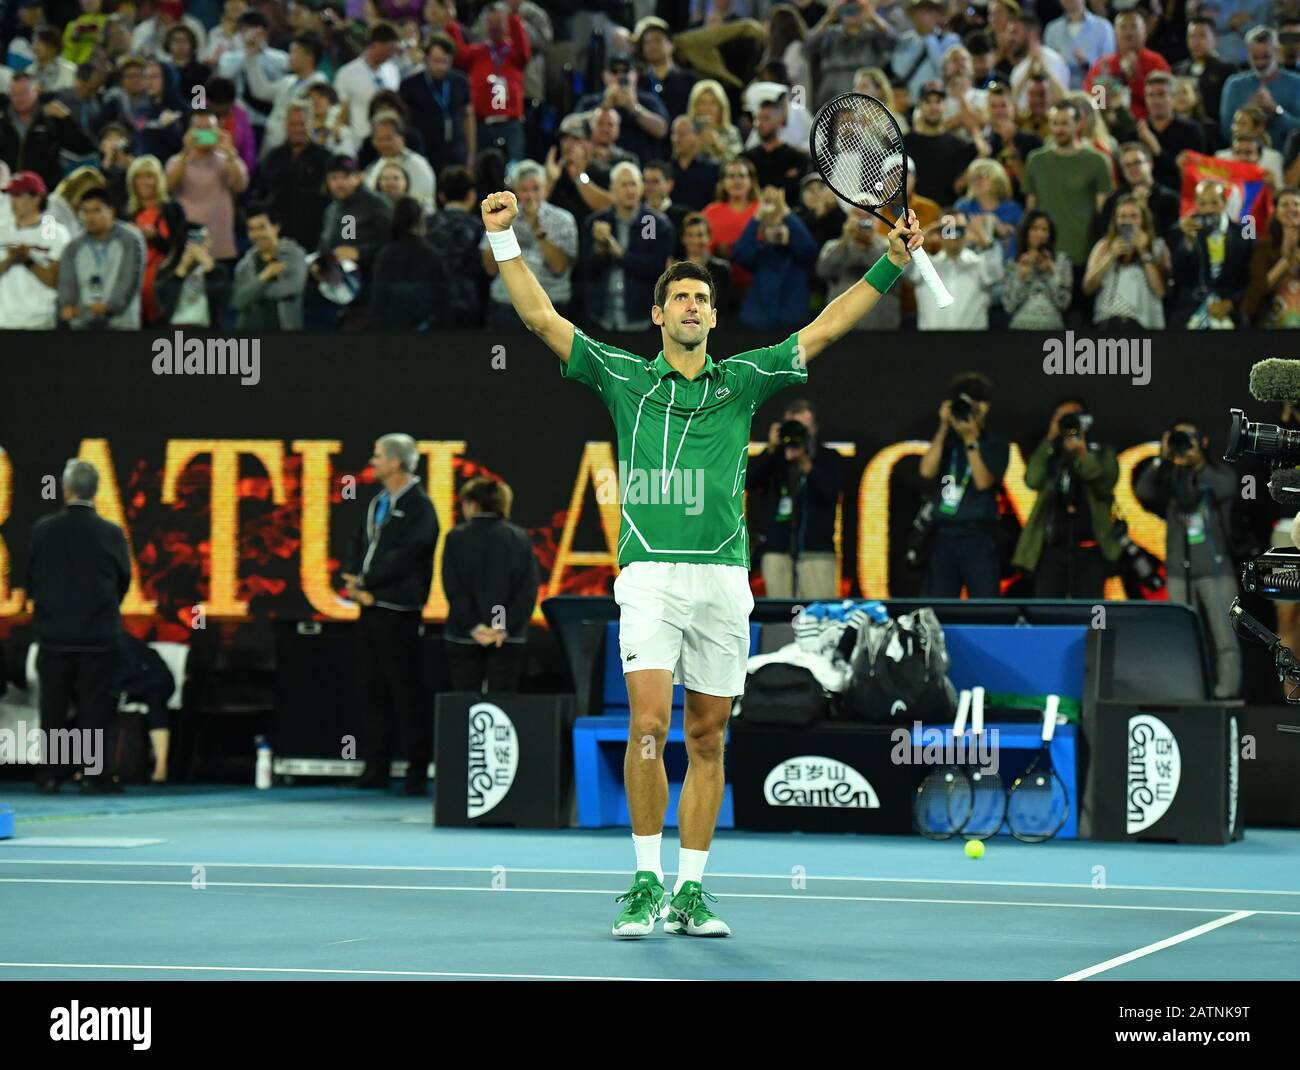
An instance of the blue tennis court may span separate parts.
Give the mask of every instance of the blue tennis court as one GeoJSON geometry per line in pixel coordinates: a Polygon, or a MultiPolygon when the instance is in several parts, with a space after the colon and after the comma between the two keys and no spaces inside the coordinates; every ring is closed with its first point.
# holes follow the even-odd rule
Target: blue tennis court
{"type": "Polygon", "coordinates": [[[735,934],[728,940],[676,939],[661,932],[640,941],[617,941],[608,932],[630,872],[631,851],[626,831],[433,829],[427,802],[326,787],[251,789],[187,787],[109,798],[41,797],[22,787],[2,793],[16,811],[16,836],[0,843],[0,915],[13,920],[0,939],[0,979],[707,979],[1298,980],[1300,971],[1300,830],[1250,829],[1243,841],[1224,847],[1056,842],[1031,846],[998,839],[977,862],[965,858],[959,843],[895,836],[722,833],[713,845],[708,882],[735,934]]]}

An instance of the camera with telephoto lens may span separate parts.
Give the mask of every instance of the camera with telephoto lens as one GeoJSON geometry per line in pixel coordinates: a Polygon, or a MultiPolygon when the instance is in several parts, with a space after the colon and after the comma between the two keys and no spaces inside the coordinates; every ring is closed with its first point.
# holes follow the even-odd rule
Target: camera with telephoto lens
{"type": "MultiPolygon", "coordinates": [[[[1275,467],[1287,467],[1300,465],[1300,431],[1283,428],[1278,425],[1250,421],[1241,409],[1230,409],[1230,424],[1224,456],[1226,461],[1237,461],[1244,453],[1265,458],[1275,467]]],[[[1171,447],[1174,435],[1170,435],[1171,447]]]]}
{"type": "Polygon", "coordinates": [[[1063,437],[1086,434],[1092,426],[1093,418],[1090,414],[1082,413],[1067,413],[1060,418],[1057,425],[1063,437]]]}
{"type": "Polygon", "coordinates": [[[805,424],[797,420],[783,420],[780,426],[778,434],[782,447],[799,448],[806,446],[808,439],[808,430],[805,424]]]}
{"type": "Polygon", "coordinates": [[[1168,441],[1170,453],[1174,456],[1181,456],[1191,451],[1195,445],[1195,440],[1190,433],[1180,430],[1174,430],[1170,432],[1168,441]]]}
{"type": "Polygon", "coordinates": [[[965,392],[957,394],[949,399],[950,413],[953,420],[959,422],[965,422],[970,420],[973,414],[973,399],[965,392]]]}

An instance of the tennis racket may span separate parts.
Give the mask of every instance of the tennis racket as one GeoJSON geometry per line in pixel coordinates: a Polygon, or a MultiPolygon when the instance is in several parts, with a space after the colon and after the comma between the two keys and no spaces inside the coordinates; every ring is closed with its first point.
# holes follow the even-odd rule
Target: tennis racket
{"type": "MultiPolygon", "coordinates": [[[[829,188],[843,200],[875,216],[892,229],[898,219],[908,219],[907,186],[908,161],[900,128],[888,109],[876,98],[861,93],[847,93],[833,99],[821,107],[814,117],[810,138],[810,155],[817,169],[829,188]],[[894,221],[881,214],[879,210],[896,202],[902,203],[894,221]]],[[[953,304],[953,298],[944,285],[923,247],[910,254],[938,306],[943,309],[953,304]]]]}
{"type": "Polygon", "coordinates": [[[1056,725],[1059,697],[1049,694],[1044,713],[1041,739],[1043,744],[1024,774],[1016,779],[1009,790],[1007,804],[1007,821],[1009,829],[1017,839],[1027,843],[1039,843],[1053,839],[1064,825],[1069,815],[1069,793],[1064,783],[1053,767],[1050,747],[1056,725]]]}
{"type": "MultiPolygon", "coordinates": [[[[970,787],[964,770],[957,764],[950,763],[930,771],[917,788],[913,801],[914,826],[920,834],[934,840],[946,840],[959,833],[969,814],[970,787]]],[[[960,694],[952,738],[954,749],[965,730],[971,698],[970,692],[964,689],[960,694]]]]}
{"type": "Polygon", "coordinates": [[[1006,791],[999,775],[978,765],[978,756],[984,731],[984,710],[985,688],[976,686],[972,691],[971,729],[975,744],[974,753],[968,752],[969,815],[960,833],[967,839],[989,839],[1002,828],[1006,812],[1006,791]]]}

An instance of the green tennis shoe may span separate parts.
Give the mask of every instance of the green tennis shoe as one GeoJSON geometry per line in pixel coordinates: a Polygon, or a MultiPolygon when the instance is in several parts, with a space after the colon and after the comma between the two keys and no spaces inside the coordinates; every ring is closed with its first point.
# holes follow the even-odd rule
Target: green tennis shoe
{"type": "Polygon", "coordinates": [[[687,881],[673,897],[668,909],[665,929],[666,933],[708,937],[723,937],[731,935],[730,927],[710,909],[705,900],[717,903],[717,898],[704,891],[700,882],[687,881]]]}
{"type": "Polygon", "coordinates": [[[621,938],[640,938],[652,934],[657,921],[668,914],[668,903],[663,884],[652,871],[637,871],[631,889],[615,901],[625,904],[614,924],[611,934],[621,938]]]}

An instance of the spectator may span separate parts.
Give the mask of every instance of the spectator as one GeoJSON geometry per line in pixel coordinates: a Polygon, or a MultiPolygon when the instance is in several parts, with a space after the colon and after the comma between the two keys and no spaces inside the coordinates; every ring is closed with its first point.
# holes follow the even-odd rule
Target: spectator
{"type": "Polygon", "coordinates": [[[1166,187],[1181,189],[1181,154],[1187,151],[1205,153],[1206,149],[1202,133],[1197,125],[1176,115],[1174,111],[1174,78],[1167,71],[1151,71],[1144,86],[1148,118],[1138,120],[1136,126],[1138,139],[1146,145],[1153,157],[1153,173],[1157,182],[1166,187]]]}
{"type": "MultiPolygon", "coordinates": [[[[773,6],[768,18],[766,60],[768,64],[778,62],[782,64],[787,74],[789,85],[797,90],[800,106],[806,111],[812,98],[809,89],[812,85],[807,46],[809,31],[805,16],[800,11],[800,4],[781,3],[773,6]]],[[[815,9],[825,12],[825,6],[818,3],[803,9],[815,21],[820,18],[815,9]]]]}
{"type": "Polygon", "coordinates": [[[1280,174],[1263,167],[1266,148],[1264,140],[1266,135],[1244,133],[1234,135],[1230,147],[1214,154],[1216,158],[1229,160],[1235,162],[1252,164],[1260,168],[1263,172],[1264,181],[1272,191],[1278,190],[1282,184],[1280,174]]]}
{"type": "Polygon", "coordinates": [[[90,189],[81,196],[79,209],[85,233],[68,243],[59,265],[58,288],[60,319],[74,329],[138,330],[141,325],[141,289],[145,259],[144,240],[134,228],[115,220],[111,201],[102,189],[90,189]]]}
{"type": "Polygon", "coordinates": [[[312,265],[312,274],[319,278],[332,263],[352,262],[357,266],[363,283],[369,276],[374,257],[387,238],[391,229],[391,209],[385,199],[364,186],[354,160],[342,156],[333,158],[326,168],[326,184],[332,199],[325,212],[317,247],[322,259],[312,265]]]}
{"type": "Polygon", "coordinates": [[[39,174],[19,171],[4,188],[12,213],[12,223],[0,226],[0,330],[51,330],[58,323],[57,284],[60,260],[71,238],[67,229],[41,212],[47,189],[39,174]]]}
{"type": "Polygon", "coordinates": [[[173,26],[168,32],[164,42],[164,53],[170,73],[170,80],[177,90],[180,98],[192,108],[198,99],[194,91],[197,87],[205,86],[212,75],[211,67],[197,59],[198,45],[196,36],[188,25],[182,23],[173,26]]]}
{"type": "Polygon", "coordinates": [[[428,220],[428,243],[437,250],[446,269],[444,289],[440,297],[436,322],[441,325],[454,325],[459,328],[482,325],[484,314],[482,291],[483,271],[478,249],[484,235],[484,228],[478,206],[474,178],[467,168],[455,165],[443,169],[439,176],[438,191],[441,209],[428,220]]]}
{"type": "Polygon", "coordinates": [[[1025,92],[1027,106],[1025,110],[1018,113],[1017,122],[1019,128],[1033,135],[1042,142],[1048,139],[1052,94],[1049,82],[1045,74],[1030,74],[1025,92]]]}
{"type": "Polygon", "coordinates": [[[618,144],[636,160],[642,160],[659,155],[668,132],[669,116],[663,103],[655,93],[638,87],[636,70],[629,55],[614,53],[607,58],[603,74],[604,88],[603,93],[590,93],[577,101],[576,110],[583,111],[599,108],[617,110],[620,121],[620,132],[618,144]]]}
{"type": "Polygon", "coordinates": [[[942,58],[949,49],[962,43],[957,35],[943,28],[944,6],[936,0],[908,0],[907,11],[911,26],[897,37],[894,48],[889,58],[891,70],[895,79],[905,85],[912,99],[916,99],[927,84],[942,79],[942,58]]]}
{"type": "Polygon", "coordinates": [[[1115,160],[1119,142],[1110,132],[1103,111],[1095,106],[1094,99],[1088,94],[1079,92],[1067,94],[1059,100],[1058,105],[1073,104],[1078,117],[1077,136],[1080,144],[1097,152],[1104,158],[1112,184],[1117,182],[1118,176],[1115,160]]]}
{"type": "Polygon", "coordinates": [[[1116,51],[1102,57],[1092,65],[1084,82],[1084,89],[1090,93],[1100,78],[1107,76],[1117,79],[1128,88],[1130,95],[1130,110],[1136,120],[1146,119],[1145,88],[1147,76],[1154,70],[1170,71],[1169,63],[1160,54],[1144,46],[1145,28],[1142,13],[1131,10],[1120,13],[1114,20],[1116,51]]]}
{"type": "Polygon", "coordinates": [[[69,21],[63,29],[63,57],[77,67],[90,61],[95,53],[104,27],[108,21],[108,16],[102,13],[103,4],[101,0],[80,0],[81,13],[69,21]]]}
{"type": "Polygon", "coordinates": [[[560,124],[558,149],[553,145],[548,152],[545,163],[547,178],[546,201],[571,213],[580,227],[591,213],[609,207],[613,200],[609,192],[609,170],[593,159],[589,124],[584,116],[575,114],[566,117],[560,124]]]}
{"type": "Polygon", "coordinates": [[[234,145],[229,132],[219,128],[215,113],[201,111],[193,113],[182,151],[167,162],[166,171],[168,186],[190,222],[206,226],[212,238],[214,255],[219,262],[233,262],[236,255],[234,228],[235,200],[248,186],[248,172],[234,145]]]}
{"type": "Polygon", "coordinates": [[[1045,77],[1054,95],[1062,96],[1070,91],[1070,69],[1065,57],[1041,43],[1041,25],[1035,16],[1019,13],[1009,25],[1009,38],[1012,50],[1011,57],[1017,61],[1008,74],[1012,95],[1019,107],[1027,104],[1026,90],[1031,77],[1045,77]]]}
{"type": "Polygon", "coordinates": [[[1002,249],[985,225],[986,216],[971,218],[961,212],[952,212],[929,226],[931,244],[938,239],[938,247],[932,259],[935,270],[953,298],[953,304],[940,310],[928,286],[921,283],[915,264],[909,264],[906,273],[915,288],[918,330],[988,330],[989,310],[994,301],[993,288],[1001,282],[1004,273],[1002,249]]]}
{"type": "Polygon", "coordinates": [[[1248,61],[1250,37],[1247,31],[1256,23],[1271,22],[1269,6],[1256,0],[1213,0],[1213,4],[1204,4],[1215,13],[1214,26],[1220,52],[1224,59],[1238,67],[1248,61]]]}
{"type": "Polygon", "coordinates": [[[970,52],[963,46],[959,45],[947,50],[941,62],[946,93],[941,114],[942,129],[979,146],[982,130],[987,122],[987,92],[982,88],[975,88],[973,62],[970,52]]]}
{"type": "Polygon", "coordinates": [[[1095,324],[1104,331],[1152,330],[1165,328],[1163,301],[1171,272],[1169,252],[1163,240],[1155,234],[1152,216],[1148,207],[1132,194],[1123,194],[1117,200],[1106,235],[1095,244],[1089,257],[1081,286],[1084,295],[1096,295],[1093,318],[1095,324]]]}
{"type": "Polygon", "coordinates": [[[1049,215],[1041,210],[1030,210],[1021,220],[1017,240],[1018,253],[1014,268],[1006,272],[1002,299],[1003,307],[1009,318],[1008,328],[1015,330],[1058,331],[1065,329],[1064,314],[1071,302],[1073,290],[1073,271],[1068,256],[1056,250],[1055,228],[1049,215]]]}
{"type": "Polygon", "coordinates": [[[325,47],[318,35],[307,33],[294,38],[289,47],[288,56],[288,73],[272,82],[267,80],[265,64],[248,62],[244,68],[250,94],[263,101],[270,103],[259,153],[263,159],[285,142],[288,111],[293,104],[306,104],[311,87],[328,82],[327,78],[318,68],[325,47]]]}
{"type": "Polygon", "coordinates": [[[140,22],[133,31],[131,46],[135,55],[163,57],[166,35],[174,25],[181,24],[188,26],[194,34],[201,48],[205,37],[205,29],[198,19],[184,13],[184,4],[178,0],[161,0],[155,6],[156,14],[140,22]]]}
{"type": "Polygon", "coordinates": [[[34,61],[26,70],[36,82],[42,95],[52,94],[73,88],[77,65],[62,56],[63,41],[60,31],[51,26],[40,26],[33,35],[32,42],[34,61]]]}
{"type": "Polygon", "coordinates": [[[582,232],[581,273],[587,282],[587,307],[592,320],[605,331],[639,331],[653,329],[648,311],[654,304],[654,285],[668,265],[677,241],[672,222],[643,202],[644,185],[641,171],[632,163],[619,163],[611,174],[612,207],[589,218],[582,232]]]}
{"type": "Polygon", "coordinates": [[[616,164],[622,162],[638,163],[637,157],[617,145],[621,130],[621,121],[620,114],[615,108],[597,107],[591,114],[591,153],[593,161],[608,173],[616,164]]]}
{"type": "Polygon", "coordinates": [[[955,185],[977,153],[972,144],[944,131],[942,115],[945,97],[943,91],[936,88],[926,88],[921,94],[919,107],[914,114],[911,132],[903,139],[908,158],[916,164],[916,188],[921,195],[942,204],[950,204],[956,197],[955,185]]]}
{"type": "Polygon", "coordinates": [[[684,114],[687,108],[690,93],[697,80],[695,75],[677,66],[673,61],[673,49],[668,24],[658,17],[648,16],[638,22],[631,37],[644,71],[646,89],[657,97],[663,105],[666,116],[671,121],[684,114]]]}
{"type": "MultiPolygon", "coordinates": [[[[1230,136],[1230,147],[1215,154],[1218,158],[1233,158],[1231,143],[1242,137],[1254,138],[1261,146],[1258,163],[1268,174],[1279,188],[1283,183],[1283,176],[1286,166],[1283,156],[1270,145],[1268,132],[1268,124],[1265,114],[1255,105],[1245,105],[1234,113],[1230,136]]],[[[1294,167],[1294,159],[1290,162],[1294,167]]]]}
{"type": "Polygon", "coordinates": [[[1088,11],[1085,0],[1061,0],[1062,15],[1047,24],[1043,33],[1043,43],[1065,59],[1069,68],[1069,88],[1081,88],[1088,72],[1103,56],[1115,50],[1115,35],[1113,27],[1106,19],[1088,11]]]}
{"type": "MultiPolygon", "coordinates": [[[[511,184],[518,200],[519,210],[514,226],[525,263],[537,278],[554,307],[563,315],[572,298],[573,267],[579,251],[579,239],[576,222],[570,213],[544,201],[545,168],[534,161],[523,161],[515,169],[511,184]]],[[[485,233],[479,248],[485,273],[491,278],[488,325],[494,328],[516,329],[523,326],[512,305],[485,233]]]]}
{"type": "Polygon", "coordinates": [[[428,41],[425,51],[425,68],[404,79],[398,92],[411,111],[411,123],[420,131],[428,160],[437,172],[452,164],[464,165],[474,157],[477,133],[468,80],[463,73],[453,68],[457,48],[449,36],[435,33],[428,41]]]}
{"type": "Polygon", "coordinates": [[[164,322],[173,325],[190,325],[204,327],[221,326],[230,287],[230,276],[222,265],[218,265],[212,254],[212,239],[205,226],[189,226],[186,231],[184,245],[179,255],[164,263],[159,270],[155,290],[164,322]]]}
{"type": "Polygon", "coordinates": [[[826,185],[819,173],[812,172],[802,177],[800,184],[800,206],[795,212],[808,229],[819,248],[841,236],[846,217],[838,198],[826,185]]]}
{"type": "Polygon", "coordinates": [[[103,32],[103,43],[100,53],[102,59],[110,69],[115,69],[122,59],[135,54],[131,44],[132,26],[129,18],[116,14],[109,17],[103,32]]]}
{"type": "Polygon", "coordinates": [[[1033,597],[1045,599],[1102,599],[1106,577],[1121,553],[1113,534],[1112,507],[1120,470],[1114,448],[1089,440],[1091,418],[1081,398],[1068,398],[1055,408],[1046,436],[1026,461],[1025,483],[1038,494],[1012,556],[1012,566],[1033,574],[1033,597]]]}
{"type": "Polygon", "coordinates": [[[1249,68],[1228,78],[1223,88],[1220,105],[1220,125],[1225,137],[1231,132],[1232,122],[1237,109],[1248,103],[1260,109],[1268,120],[1267,132],[1273,145],[1286,145],[1288,137],[1300,128],[1300,74],[1282,68],[1279,63],[1279,45],[1276,32],[1269,27],[1257,26],[1246,35],[1249,57],[1249,68]]]}
{"type": "Polygon", "coordinates": [[[908,116],[910,109],[898,110],[893,107],[893,90],[888,76],[882,68],[878,67],[860,68],[855,74],[852,91],[872,96],[884,104],[899,127],[902,134],[906,135],[911,130],[908,116]]]}
{"type": "Polygon", "coordinates": [[[1251,261],[1251,286],[1242,310],[1259,326],[1266,328],[1300,328],[1300,190],[1288,187],[1278,194],[1274,213],[1266,236],[1257,242],[1251,261]]]}
{"type": "Polygon", "coordinates": [[[1017,228],[1023,214],[1023,207],[1011,197],[1010,177],[1000,163],[991,159],[974,160],[967,169],[964,185],[969,194],[957,202],[955,208],[969,216],[980,216],[984,219],[985,233],[991,233],[999,244],[1008,260],[1016,259],[1016,238],[1017,228]]]}
{"type": "MultiPolygon", "coordinates": [[[[201,60],[211,65],[217,64],[224,55],[243,52],[238,23],[239,18],[248,10],[247,0],[224,0],[221,19],[206,36],[206,40],[201,42],[199,53],[201,60]]],[[[295,7],[302,7],[296,3],[295,7]]]]}
{"type": "MultiPolygon", "coordinates": [[[[844,0],[838,3],[832,0],[831,9],[807,38],[806,49],[808,56],[817,62],[818,72],[816,106],[820,106],[836,96],[850,91],[856,71],[862,67],[881,66],[890,55],[897,33],[877,12],[872,4],[864,5],[858,0],[844,0]]],[[[906,41],[900,41],[898,49],[906,47],[906,41]]]]}
{"type": "Polygon", "coordinates": [[[753,163],[760,187],[776,186],[783,189],[788,202],[797,203],[799,199],[799,183],[810,164],[808,154],[785,143],[781,136],[784,123],[784,111],[781,103],[769,101],[759,107],[754,126],[759,138],[758,146],[745,153],[744,157],[753,163]]]}
{"type": "Polygon", "coordinates": [[[838,599],[840,591],[836,550],[836,521],[843,480],[843,466],[839,453],[819,441],[815,407],[810,400],[799,398],[786,405],[782,420],[771,423],[767,448],[750,462],[746,477],[751,525],[754,530],[767,597],[808,601],[838,599]],[[802,435],[791,424],[802,425],[802,435]]]}
{"type": "Polygon", "coordinates": [[[496,2],[488,9],[486,42],[468,45],[459,24],[452,20],[443,27],[456,44],[456,65],[467,74],[477,125],[476,144],[478,152],[488,148],[498,148],[508,161],[523,159],[525,153],[524,114],[524,71],[531,57],[531,47],[519,15],[511,12],[504,3],[496,2]]]}
{"type": "Polygon", "coordinates": [[[960,598],[964,587],[969,598],[995,598],[999,596],[1000,556],[995,533],[998,511],[996,497],[1009,461],[1010,447],[1006,439],[986,427],[991,406],[991,384],[987,377],[973,372],[960,374],[949,382],[945,399],[939,407],[939,425],[920,463],[920,476],[935,484],[934,534],[922,583],[922,597],[960,598]]]}
{"type": "MultiPolygon", "coordinates": [[[[105,122],[118,122],[131,133],[131,147],[134,154],[156,154],[149,151],[160,146],[151,144],[163,109],[146,90],[143,61],[135,57],[126,57],[117,64],[119,84],[105,94],[104,108],[102,117],[105,122]]],[[[168,114],[164,129],[181,119],[178,109],[167,109],[177,114],[168,114]]]]}
{"type": "Polygon", "coordinates": [[[439,291],[446,288],[446,271],[443,267],[440,254],[424,239],[424,210],[417,200],[404,196],[397,199],[393,209],[393,228],[386,243],[374,259],[374,277],[370,285],[370,322],[387,330],[428,330],[432,324],[439,291]]]}
{"type": "Polygon", "coordinates": [[[401,199],[408,197],[410,193],[410,179],[404,165],[399,160],[385,160],[380,158],[371,170],[372,174],[377,168],[377,175],[373,184],[367,180],[367,185],[379,193],[393,206],[401,199]]]}
{"type": "Polygon", "coordinates": [[[251,246],[236,265],[230,303],[237,314],[236,329],[244,332],[297,331],[303,328],[303,295],[307,277],[305,250],[291,238],[281,236],[279,222],[272,207],[266,203],[250,205],[247,214],[247,231],[251,246]]]}
{"type": "Polygon", "coordinates": [[[1042,146],[1042,139],[1035,134],[1019,128],[1016,122],[1016,114],[1008,87],[1003,82],[993,82],[986,91],[989,114],[989,125],[985,135],[990,157],[1001,163],[1011,181],[1016,200],[1024,201],[1023,187],[1026,161],[1031,153],[1042,146]]]}
{"type": "MultiPolygon", "coordinates": [[[[113,707],[110,692],[121,625],[119,605],[131,585],[131,565],[127,544],[121,528],[97,516],[93,503],[98,491],[98,472],[89,462],[73,459],[66,464],[61,480],[65,508],[61,513],[37,521],[29,541],[26,589],[34,605],[33,630],[38,645],[37,668],[40,684],[41,727],[51,731],[66,728],[69,708],[75,707],[78,732],[106,734],[113,707]]],[[[81,789],[84,794],[121,791],[121,785],[103,763],[104,748],[99,747],[100,764],[85,766],[81,789]]],[[[67,767],[43,763],[37,773],[40,791],[54,794],[72,771],[67,767]]]]}
{"type": "Polygon", "coordinates": [[[309,135],[310,105],[299,101],[288,105],[284,118],[286,141],[263,158],[254,183],[254,196],[260,200],[268,200],[285,236],[305,249],[315,248],[320,234],[322,221],[329,198],[324,191],[326,173],[331,157],[326,148],[311,141],[309,135]]]}
{"type": "Polygon", "coordinates": [[[679,201],[698,212],[712,201],[719,181],[720,169],[718,164],[700,155],[700,142],[695,121],[687,116],[680,116],[673,121],[671,131],[672,153],[671,166],[675,192],[679,201]]]}
{"type": "Polygon", "coordinates": [[[155,284],[159,269],[164,262],[178,256],[185,242],[188,222],[181,207],[169,198],[166,179],[161,162],[156,157],[146,155],[135,159],[128,170],[127,177],[128,204],[127,216],[144,238],[146,255],[141,292],[143,323],[153,326],[163,318],[155,292],[155,284]]]}
{"type": "Polygon", "coordinates": [[[399,66],[393,61],[400,44],[397,32],[390,24],[380,22],[372,26],[367,35],[367,46],[360,55],[337,71],[333,84],[341,102],[347,107],[351,131],[358,145],[370,135],[368,106],[375,94],[381,89],[398,90],[401,82],[399,66]]]}
{"type": "Polygon", "coordinates": [[[1241,676],[1240,654],[1228,611],[1238,593],[1234,565],[1229,554],[1232,508],[1242,489],[1234,469],[1210,460],[1209,437],[1201,433],[1194,422],[1180,419],[1162,434],[1160,456],[1143,469],[1134,482],[1134,492],[1143,507],[1166,520],[1165,560],[1168,601],[1193,606],[1201,616],[1215,663],[1215,698],[1231,698],[1239,692],[1241,676]]]}
{"type": "Polygon", "coordinates": [[[1051,142],[1031,154],[1027,160],[1025,186],[1027,209],[1040,208],[1048,213],[1057,229],[1058,248],[1069,257],[1078,277],[1088,258],[1088,242],[1093,216],[1101,207],[1112,188],[1112,180],[1104,157],[1090,148],[1080,145],[1077,133],[1078,111],[1072,103],[1052,108],[1050,126],[1051,142]]]}
{"type": "Polygon", "coordinates": [[[370,189],[376,189],[380,173],[386,163],[399,163],[409,180],[409,192],[421,205],[426,212],[432,212],[436,204],[435,177],[427,160],[407,147],[404,138],[405,128],[400,118],[395,113],[385,112],[376,117],[372,124],[372,143],[379,156],[366,173],[365,182],[370,189]]]}
{"type": "Polygon", "coordinates": [[[251,172],[256,165],[257,153],[256,140],[250,115],[236,100],[235,83],[223,78],[212,78],[207,87],[208,108],[216,118],[220,130],[228,134],[231,142],[247,170],[251,172]]]}
{"type": "MultiPolygon", "coordinates": [[[[816,265],[817,274],[828,284],[827,300],[831,301],[860,280],[867,271],[888,250],[888,241],[873,230],[869,214],[852,206],[846,218],[842,213],[841,234],[823,244],[816,265]]],[[[882,296],[873,309],[855,325],[854,330],[897,330],[901,322],[900,296],[897,290],[892,290],[882,296]]]]}
{"type": "Polygon", "coordinates": [[[1177,116],[1194,124],[1200,129],[1207,151],[1216,151],[1224,146],[1217,119],[1211,119],[1201,99],[1199,85],[1196,79],[1190,76],[1176,76],[1174,87],[1174,112],[1177,116]]]}
{"type": "Polygon", "coordinates": [[[667,163],[659,160],[653,160],[646,163],[642,171],[645,204],[653,211],[667,218],[672,225],[676,243],[673,252],[675,256],[679,252],[682,222],[691,211],[689,206],[676,203],[672,200],[673,184],[671,169],[667,163]]]}
{"type": "Polygon", "coordinates": [[[104,72],[92,62],[79,66],[72,88],[58,95],[58,99],[70,110],[73,120],[83,132],[98,131],[105,123],[105,101],[103,92],[104,72]]]}
{"type": "MultiPolygon", "coordinates": [[[[523,24],[531,55],[524,69],[525,100],[546,97],[546,53],[555,40],[555,31],[546,6],[529,0],[505,0],[506,13],[517,14],[523,24]]],[[[474,40],[483,40],[487,35],[492,4],[486,4],[481,7],[471,29],[471,35],[474,40]]],[[[630,45],[626,30],[617,26],[617,36],[611,31],[609,41],[618,51],[629,51],[630,45]]]]}
{"type": "Polygon", "coordinates": [[[732,253],[736,265],[753,274],[741,307],[739,319],[744,326],[753,329],[785,329],[805,321],[808,315],[811,277],[815,267],[818,250],[808,230],[788,206],[782,187],[768,187],[763,190],[758,208],[735,242],[732,253]]]}
{"type": "Polygon", "coordinates": [[[1179,217],[1181,196],[1179,192],[1159,184],[1153,176],[1151,150],[1142,142],[1128,142],[1120,149],[1121,187],[1109,195],[1097,217],[1098,230],[1108,229],[1117,199],[1126,192],[1133,195],[1151,211],[1156,235],[1167,234],[1179,217]]]}
{"type": "Polygon", "coordinates": [[[758,191],[757,178],[752,162],[742,157],[729,162],[724,168],[713,201],[704,208],[702,213],[709,223],[713,238],[712,253],[724,259],[733,261],[732,281],[736,289],[742,293],[748,290],[751,277],[749,271],[734,262],[733,246],[758,209],[758,191]]]}
{"type": "Polygon", "coordinates": [[[86,191],[93,188],[107,190],[115,211],[117,204],[121,203],[125,211],[125,169],[122,174],[122,194],[120,198],[108,187],[104,174],[94,167],[80,167],[69,173],[49,195],[46,214],[65,227],[72,238],[79,236],[84,230],[79,214],[80,201],[86,191]]]}
{"type": "Polygon", "coordinates": [[[222,57],[217,64],[217,74],[231,81],[234,91],[232,100],[237,99],[247,114],[252,125],[262,130],[273,105],[273,99],[262,95],[289,73],[289,57],[286,52],[269,46],[270,22],[259,10],[248,10],[238,17],[239,50],[222,57]]]}
{"type": "Polygon", "coordinates": [[[469,479],[458,493],[464,521],[448,534],[442,556],[442,577],[449,608],[444,634],[448,663],[455,691],[518,692],[523,667],[528,626],[535,608],[539,586],[536,561],[528,532],[509,521],[512,495],[508,485],[481,475],[469,479]]]}
{"type": "Polygon", "coordinates": [[[70,110],[56,99],[41,106],[36,84],[29,74],[20,71],[12,77],[7,97],[0,97],[0,160],[9,165],[11,171],[29,170],[39,174],[48,188],[57,184],[63,173],[61,155],[65,152],[77,155],[93,152],[93,144],[72,118],[70,110]]]}
{"type": "Polygon", "coordinates": [[[1189,57],[1175,64],[1172,71],[1177,75],[1195,79],[1205,111],[1213,117],[1217,128],[1223,88],[1229,77],[1237,71],[1237,65],[1220,57],[1217,48],[1216,31],[1214,21],[1207,17],[1197,16],[1187,19],[1186,39],[1189,57]]]}
{"type": "Polygon", "coordinates": [[[354,156],[359,143],[347,121],[346,111],[340,102],[337,93],[331,85],[318,83],[309,88],[308,97],[310,108],[309,132],[311,140],[322,147],[332,156],[354,156]]]}
{"type": "Polygon", "coordinates": [[[725,164],[740,154],[743,147],[739,132],[731,121],[730,103],[720,83],[711,79],[704,79],[695,84],[688,99],[687,116],[695,121],[695,128],[700,141],[699,155],[720,166],[725,164]]]}
{"type": "Polygon", "coordinates": [[[681,242],[686,259],[708,270],[712,278],[714,289],[714,306],[720,317],[730,317],[738,308],[738,300],[732,282],[731,266],[728,261],[715,256],[710,251],[712,244],[712,234],[709,223],[705,216],[697,212],[689,215],[683,220],[681,242]]]}
{"type": "Polygon", "coordinates": [[[1194,210],[1179,221],[1180,236],[1172,234],[1174,296],[1170,326],[1195,328],[1236,326],[1240,320],[1241,304],[1248,286],[1253,243],[1242,236],[1240,227],[1234,224],[1227,213],[1227,191],[1223,185],[1213,180],[1202,180],[1196,187],[1194,210]]]}

